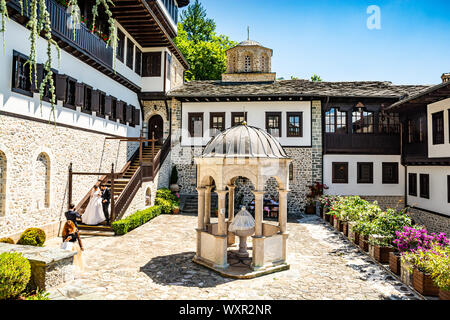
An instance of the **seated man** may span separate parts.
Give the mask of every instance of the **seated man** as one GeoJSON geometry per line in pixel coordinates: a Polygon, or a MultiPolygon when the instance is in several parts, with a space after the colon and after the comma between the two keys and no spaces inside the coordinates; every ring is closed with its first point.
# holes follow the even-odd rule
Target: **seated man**
{"type": "Polygon", "coordinates": [[[78,227],[77,220],[77,219],[81,219],[81,215],[78,212],[74,211],[75,207],[75,205],[74,204],[70,204],[69,209],[65,214],[66,219],[71,221],[76,225],[74,226],[78,227]]]}

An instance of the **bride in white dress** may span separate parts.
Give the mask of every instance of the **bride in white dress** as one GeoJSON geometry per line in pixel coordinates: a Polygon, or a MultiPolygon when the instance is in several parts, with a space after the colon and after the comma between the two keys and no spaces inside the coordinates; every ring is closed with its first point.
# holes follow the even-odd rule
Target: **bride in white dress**
{"type": "Polygon", "coordinates": [[[82,223],[89,225],[97,225],[101,223],[106,220],[106,218],[103,212],[102,199],[101,194],[102,194],[98,186],[94,186],[94,189],[91,194],[91,198],[82,217],[82,223]]]}

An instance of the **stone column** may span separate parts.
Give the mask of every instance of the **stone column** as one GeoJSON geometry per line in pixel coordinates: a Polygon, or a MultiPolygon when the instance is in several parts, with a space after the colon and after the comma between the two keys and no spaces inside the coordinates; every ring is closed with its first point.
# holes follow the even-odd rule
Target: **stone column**
{"type": "Polygon", "coordinates": [[[228,191],[222,190],[217,190],[216,192],[218,195],[218,235],[222,236],[226,236],[227,234],[227,225],[225,219],[226,207],[225,209],[226,195],[228,191]]]}
{"type": "MultiPolygon", "coordinates": [[[[229,192],[228,194],[229,196],[228,201],[228,211],[229,209],[228,218],[228,226],[233,222],[234,218],[234,214],[235,188],[237,188],[233,185],[228,185],[229,192]]],[[[234,244],[235,242],[235,236],[232,232],[228,233],[228,245],[230,246],[234,244]]]]}
{"type": "Polygon", "coordinates": [[[280,230],[282,234],[286,233],[287,215],[287,195],[289,191],[287,190],[280,190],[278,191],[279,195],[279,224],[280,230]]]}
{"type": "Polygon", "coordinates": [[[211,191],[213,187],[211,186],[207,186],[205,190],[205,210],[204,219],[205,229],[207,225],[210,224],[211,212],[211,191]]]}
{"type": "Polygon", "coordinates": [[[204,228],[204,204],[205,188],[197,188],[198,194],[198,223],[196,231],[197,231],[197,245],[196,256],[195,258],[197,259],[201,257],[201,238],[202,234],[201,234],[204,228]]]}
{"type": "Polygon", "coordinates": [[[262,225],[263,221],[263,208],[264,202],[263,204],[264,192],[262,191],[254,191],[255,199],[255,237],[262,237],[263,235],[262,225]]]}

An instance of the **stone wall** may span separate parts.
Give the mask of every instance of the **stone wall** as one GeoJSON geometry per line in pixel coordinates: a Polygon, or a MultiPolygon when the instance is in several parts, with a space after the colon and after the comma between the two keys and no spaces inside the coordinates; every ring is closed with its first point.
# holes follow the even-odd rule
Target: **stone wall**
{"type": "Polygon", "coordinates": [[[445,234],[450,235],[450,217],[446,217],[429,212],[425,211],[415,208],[409,208],[408,211],[409,215],[414,219],[416,224],[425,226],[429,232],[441,233],[442,232],[447,233],[445,234]]]}
{"type": "Polygon", "coordinates": [[[312,121],[312,151],[311,155],[312,167],[312,182],[323,182],[323,152],[322,129],[322,110],[321,101],[312,101],[312,113],[311,117],[312,121]]]}
{"type": "Polygon", "coordinates": [[[276,80],[276,73],[259,73],[255,72],[257,73],[238,73],[226,74],[222,74],[222,81],[225,82],[271,82],[276,80]]]}
{"type": "Polygon", "coordinates": [[[405,198],[402,196],[361,196],[361,198],[371,202],[377,201],[378,205],[380,206],[383,211],[389,208],[399,210],[403,210],[405,207],[405,198]]]}
{"type": "MultiPolygon", "coordinates": [[[[112,162],[117,170],[121,170],[130,155],[134,153],[138,146],[136,143],[128,143],[117,140],[106,140],[107,135],[54,125],[53,123],[45,123],[1,115],[0,120],[0,150],[4,153],[7,162],[6,185],[6,198],[5,215],[0,218],[0,237],[15,235],[29,227],[45,227],[53,233],[59,222],[64,220],[64,213],[67,208],[68,182],[68,172],[69,164],[73,162],[73,171],[78,172],[110,172],[112,162]],[[36,182],[41,179],[35,175],[40,174],[35,165],[38,157],[42,152],[48,157],[50,165],[49,172],[49,206],[42,205],[45,199],[39,199],[34,191],[36,182]]],[[[73,202],[78,203],[87,193],[92,186],[97,182],[98,176],[74,176],[73,183],[73,202]]]]}

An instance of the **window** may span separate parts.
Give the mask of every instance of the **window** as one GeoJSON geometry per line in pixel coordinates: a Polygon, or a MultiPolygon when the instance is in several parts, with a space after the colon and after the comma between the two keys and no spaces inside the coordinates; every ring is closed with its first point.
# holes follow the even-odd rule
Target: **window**
{"type": "Polygon", "coordinates": [[[133,65],[134,51],[134,45],[131,39],[127,38],[127,59],[126,63],[129,68],[133,69],[133,65]]]}
{"type": "Polygon", "coordinates": [[[143,74],[142,73],[142,53],[136,46],[135,51],[135,72],[139,75],[143,74]]]}
{"type": "Polygon", "coordinates": [[[288,112],[287,115],[287,137],[303,137],[303,113],[301,112],[288,112]]]}
{"type": "Polygon", "coordinates": [[[142,76],[145,77],[160,77],[161,75],[161,52],[153,52],[149,53],[144,53],[142,57],[142,76]]]}
{"type": "Polygon", "coordinates": [[[6,199],[6,188],[7,168],[7,160],[5,155],[1,150],[0,153],[0,217],[5,215],[6,199]]]}
{"type": "Polygon", "coordinates": [[[292,181],[294,180],[294,169],[292,161],[289,165],[289,180],[292,181]]]}
{"type": "Polygon", "coordinates": [[[37,209],[41,209],[50,207],[50,159],[46,153],[40,153],[36,160],[35,169],[35,177],[36,187],[33,191],[36,197],[36,201],[37,209]]]}
{"type": "Polygon", "coordinates": [[[269,71],[268,60],[267,56],[263,54],[261,58],[261,71],[263,72],[267,72],[269,71]]]}
{"type": "Polygon", "coordinates": [[[266,112],[266,131],[271,135],[275,137],[281,137],[281,128],[282,130],[281,123],[281,112],[266,112]]]}
{"type": "Polygon", "coordinates": [[[68,77],[67,80],[66,95],[65,106],[67,107],[74,108],[75,106],[75,100],[76,84],[76,80],[68,77]]]}
{"type": "Polygon", "coordinates": [[[420,143],[425,142],[426,136],[426,116],[422,116],[422,117],[414,119],[409,119],[408,122],[408,143],[420,143]]]}
{"type": "Polygon", "coordinates": [[[369,162],[362,163],[358,162],[357,165],[357,183],[360,184],[372,184],[373,182],[373,163],[369,162]]]}
{"type": "Polygon", "coordinates": [[[118,60],[122,62],[124,62],[125,44],[125,34],[120,30],[117,31],[118,42],[117,47],[117,51],[116,55],[118,60]]]}
{"type": "Polygon", "coordinates": [[[252,61],[251,56],[247,55],[246,55],[244,59],[244,72],[251,72],[252,70],[252,61]]]}
{"type": "Polygon", "coordinates": [[[399,114],[397,113],[389,113],[385,114],[381,114],[379,120],[379,133],[388,134],[396,134],[400,133],[400,125],[399,114]]]}
{"type": "Polygon", "coordinates": [[[221,132],[225,130],[225,113],[210,113],[210,134],[211,136],[215,136],[221,132]]]}
{"type": "Polygon", "coordinates": [[[385,184],[398,184],[399,182],[399,168],[398,163],[394,162],[395,163],[382,163],[382,183],[385,184]]]}
{"type": "Polygon", "coordinates": [[[353,111],[352,115],[352,119],[353,133],[362,133],[360,134],[373,133],[374,131],[374,113],[372,112],[364,111],[364,109],[360,108],[360,110],[357,110],[353,111]]]}
{"type": "Polygon", "coordinates": [[[433,145],[445,144],[444,143],[444,112],[442,111],[437,113],[432,114],[432,129],[433,145]]]}
{"type": "Polygon", "coordinates": [[[167,66],[166,75],[167,79],[170,80],[171,80],[171,70],[172,60],[172,56],[170,54],[166,53],[167,66]]]}
{"type": "Polygon", "coordinates": [[[428,199],[430,198],[429,189],[429,175],[427,174],[420,174],[420,197],[423,198],[428,199]]]}
{"type": "Polygon", "coordinates": [[[189,113],[188,116],[188,128],[190,136],[191,137],[203,137],[203,113],[189,113]]]}
{"type": "Polygon", "coordinates": [[[417,196],[417,174],[415,173],[409,173],[408,176],[408,194],[411,196],[417,196]]]}
{"type": "Polygon", "coordinates": [[[28,59],[27,57],[15,51],[13,53],[13,80],[12,85],[13,83],[12,91],[24,94],[29,96],[33,96],[31,83],[30,78],[30,64],[25,64],[28,59]]]}
{"type": "Polygon", "coordinates": [[[99,115],[104,117],[105,113],[106,101],[106,96],[104,92],[99,92],[99,94],[100,110],[99,115]]]}
{"type": "Polygon", "coordinates": [[[335,184],[347,184],[348,182],[348,163],[346,162],[333,162],[332,165],[332,183],[335,184]]]}
{"type": "Polygon", "coordinates": [[[244,121],[247,122],[247,112],[232,112],[231,115],[231,126],[233,127],[237,125],[241,125],[244,121]]]}
{"type": "Polygon", "coordinates": [[[347,112],[342,112],[338,110],[340,109],[335,108],[331,108],[330,111],[326,112],[325,117],[325,127],[326,133],[339,133],[346,134],[347,132],[347,112]]]}

